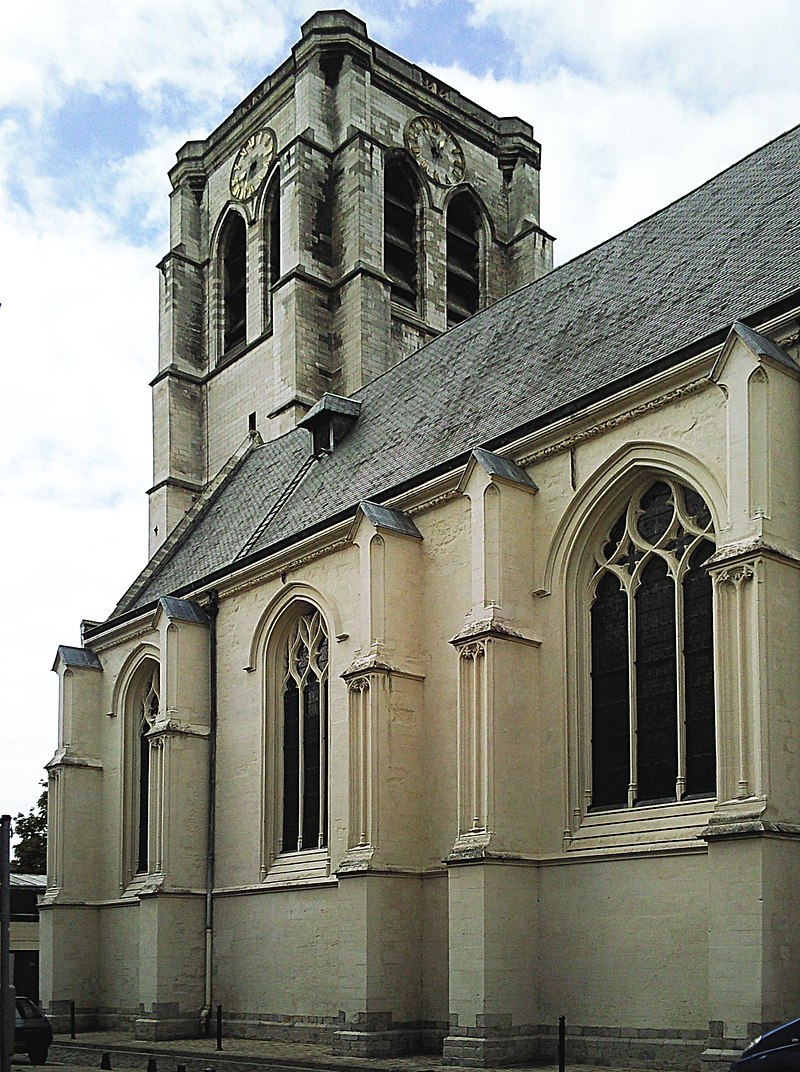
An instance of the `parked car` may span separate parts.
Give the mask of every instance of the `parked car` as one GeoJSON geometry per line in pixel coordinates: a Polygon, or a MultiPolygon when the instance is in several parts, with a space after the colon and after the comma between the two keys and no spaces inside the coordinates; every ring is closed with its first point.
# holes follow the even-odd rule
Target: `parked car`
{"type": "Polygon", "coordinates": [[[800,1019],[796,1019],[765,1033],[758,1038],[745,1050],[740,1058],[731,1064],[731,1072],[800,1072],[800,1019]]]}
{"type": "Polygon", "coordinates": [[[41,1065],[45,1063],[53,1035],[51,1026],[47,1018],[35,1004],[27,997],[16,996],[14,1053],[27,1053],[32,1064],[41,1065]]]}

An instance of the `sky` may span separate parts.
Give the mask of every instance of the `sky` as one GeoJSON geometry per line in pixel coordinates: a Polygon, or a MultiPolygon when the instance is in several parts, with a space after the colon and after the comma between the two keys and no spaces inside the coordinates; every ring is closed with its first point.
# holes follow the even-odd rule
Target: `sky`
{"type": "MultiPolygon", "coordinates": [[[[80,644],[80,619],[104,619],[147,559],[146,491],[151,479],[150,381],[157,368],[157,263],[167,250],[168,170],[185,140],[204,137],[285,57],[319,3],[284,0],[42,0],[35,6],[8,4],[0,28],[0,355],[6,380],[0,398],[0,542],[6,567],[0,645],[5,700],[0,711],[0,813],[29,812],[57,742],[57,677],[50,672],[58,644],[80,644]]],[[[543,145],[541,226],[556,236],[555,261],[560,264],[672,201],[800,121],[800,4],[791,0],[550,0],[364,0],[347,6],[366,21],[370,35],[494,112],[528,119],[543,145]]]]}

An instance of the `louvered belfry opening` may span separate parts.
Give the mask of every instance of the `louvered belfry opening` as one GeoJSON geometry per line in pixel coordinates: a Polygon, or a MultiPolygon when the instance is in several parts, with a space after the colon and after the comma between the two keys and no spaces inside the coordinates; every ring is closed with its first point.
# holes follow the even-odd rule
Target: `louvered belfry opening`
{"type": "Polygon", "coordinates": [[[246,335],[246,228],[243,218],[236,213],[232,213],[226,222],[222,242],[223,323],[223,344],[225,352],[245,342],[246,335]]]}
{"type": "Polygon", "coordinates": [[[480,247],[479,236],[480,218],[473,200],[468,193],[460,193],[451,200],[447,210],[446,234],[447,278],[447,325],[451,327],[463,321],[478,310],[480,294],[479,275],[479,261],[480,247]]]}
{"type": "Polygon", "coordinates": [[[384,181],[384,269],[391,282],[391,301],[416,310],[418,294],[418,251],[417,190],[404,164],[398,160],[387,162],[384,181]]]}
{"type": "Polygon", "coordinates": [[[667,479],[657,481],[629,501],[597,549],[590,618],[591,654],[591,802],[593,808],[621,807],[714,795],[716,784],[712,582],[704,565],[715,549],[711,513],[699,493],[667,479]]]}
{"type": "Polygon", "coordinates": [[[280,228],[280,177],[276,174],[271,182],[267,197],[268,210],[267,214],[268,226],[268,284],[271,289],[278,281],[281,269],[280,262],[281,235],[280,228]]]}

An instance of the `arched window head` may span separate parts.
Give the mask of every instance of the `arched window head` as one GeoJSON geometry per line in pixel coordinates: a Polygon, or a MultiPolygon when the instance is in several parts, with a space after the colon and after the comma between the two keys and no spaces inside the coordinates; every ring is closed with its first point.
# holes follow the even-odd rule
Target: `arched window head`
{"type": "Polygon", "coordinates": [[[447,298],[447,325],[451,327],[461,322],[478,310],[480,301],[479,265],[480,249],[480,217],[473,198],[465,192],[454,196],[448,205],[446,218],[447,298]]]}
{"type": "Polygon", "coordinates": [[[329,641],[320,611],[308,606],[295,619],[289,630],[283,647],[281,697],[283,791],[280,851],[284,853],[325,847],[327,843],[327,773],[328,682],[329,641]]]}
{"type": "Polygon", "coordinates": [[[133,699],[133,713],[135,733],[134,753],[136,799],[135,815],[136,833],[134,845],[136,855],[135,868],[136,873],[147,873],[149,869],[150,783],[150,743],[148,735],[157,718],[160,704],[159,693],[159,666],[152,660],[146,660],[133,699]]]}
{"type": "Polygon", "coordinates": [[[698,493],[674,481],[662,478],[631,499],[599,541],[595,557],[595,568],[590,588],[591,680],[591,800],[593,808],[620,807],[713,795],[716,788],[712,584],[704,565],[715,549],[710,510],[698,493]]]}
{"type": "Polygon", "coordinates": [[[246,245],[247,241],[245,222],[237,212],[231,212],[224,224],[221,241],[222,311],[222,322],[223,348],[225,352],[245,342],[246,337],[247,263],[246,245]]]}
{"type": "Polygon", "coordinates": [[[391,282],[391,301],[416,310],[418,302],[418,190],[405,165],[399,158],[387,161],[384,178],[384,269],[391,282]]]}

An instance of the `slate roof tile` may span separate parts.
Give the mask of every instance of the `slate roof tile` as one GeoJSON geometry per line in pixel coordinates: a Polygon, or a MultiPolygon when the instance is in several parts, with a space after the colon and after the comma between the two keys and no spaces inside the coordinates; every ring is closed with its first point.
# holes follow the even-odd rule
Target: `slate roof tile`
{"type": "Polygon", "coordinates": [[[478,445],[489,446],[515,429],[585,403],[591,395],[629,377],[650,374],[655,362],[677,360],[687,348],[800,291],[800,129],[796,127],[657,213],[450,330],[361,389],[356,395],[362,404],[358,422],[333,453],[312,463],[295,487],[291,487],[309,454],[308,434],[300,428],[251,452],[148,585],[115,613],[135,609],[235,563],[244,554],[257,554],[318,524],[355,510],[359,501],[376,498],[434,468],[459,458],[478,445]]]}

